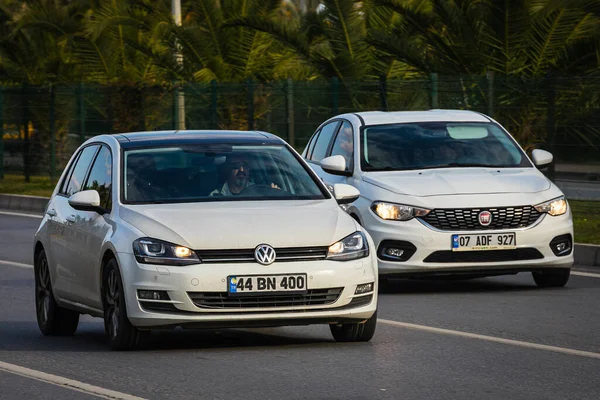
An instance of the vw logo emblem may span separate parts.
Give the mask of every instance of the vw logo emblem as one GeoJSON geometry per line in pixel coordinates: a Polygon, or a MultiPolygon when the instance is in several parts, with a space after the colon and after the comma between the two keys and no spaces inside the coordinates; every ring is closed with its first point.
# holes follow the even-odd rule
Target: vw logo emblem
{"type": "Polygon", "coordinates": [[[478,218],[480,225],[484,226],[488,226],[491,224],[492,220],[492,214],[488,211],[483,211],[479,213],[478,218]]]}
{"type": "Polygon", "coordinates": [[[262,245],[257,246],[254,253],[254,256],[257,262],[263,265],[270,265],[275,261],[276,257],[276,253],[273,247],[269,245],[265,244],[260,244],[262,245]]]}

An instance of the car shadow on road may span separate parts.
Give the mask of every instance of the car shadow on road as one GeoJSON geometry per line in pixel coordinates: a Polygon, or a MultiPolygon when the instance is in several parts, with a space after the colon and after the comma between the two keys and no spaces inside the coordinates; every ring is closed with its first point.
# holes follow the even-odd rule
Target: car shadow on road
{"type": "MultiPolygon", "coordinates": [[[[380,280],[379,289],[379,294],[428,294],[433,293],[446,294],[453,293],[462,294],[467,293],[500,292],[535,291],[543,290],[536,286],[534,282],[508,280],[499,277],[468,279],[467,280],[434,278],[420,279],[392,279],[380,280]]],[[[564,290],[567,288],[562,288],[559,290],[564,290]]]]}
{"type": "MultiPolygon", "coordinates": [[[[168,330],[153,331],[147,345],[141,351],[177,350],[210,350],[228,348],[269,348],[310,345],[315,346],[334,346],[334,341],[329,335],[329,330],[325,327],[326,331],[308,332],[301,327],[288,327],[286,328],[223,329],[202,329],[186,330],[179,328],[168,330]]],[[[80,326],[76,334],[71,337],[60,337],[42,336],[35,322],[17,321],[1,321],[0,326],[0,353],[5,352],[106,352],[110,351],[102,322],[85,323],[80,326]]]]}

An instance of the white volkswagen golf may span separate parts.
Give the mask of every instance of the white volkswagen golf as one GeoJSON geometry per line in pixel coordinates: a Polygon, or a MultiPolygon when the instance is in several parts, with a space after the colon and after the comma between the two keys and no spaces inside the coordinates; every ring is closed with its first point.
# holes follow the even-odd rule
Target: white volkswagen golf
{"type": "Polygon", "coordinates": [[[374,334],[376,323],[378,272],[372,238],[338,206],[358,199],[359,192],[349,185],[337,185],[335,199],[310,168],[292,148],[276,136],[260,132],[200,132],[186,131],[102,135],[89,140],[74,153],[53,193],[35,238],[34,256],[36,309],[39,327],[45,335],[71,335],[76,331],[80,313],[102,318],[112,349],[128,349],[140,347],[152,329],[180,326],[195,328],[261,327],[292,325],[329,324],[336,341],[369,341],[374,334]]]}
{"type": "Polygon", "coordinates": [[[570,208],[562,192],[538,169],[552,162],[552,154],[542,150],[533,150],[531,159],[501,125],[487,116],[475,112],[451,110],[433,110],[417,112],[368,112],[339,115],[323,123],[310,140],[302,155],[333,192],[333,184],[346,183],[360,189],[360,199],[342,207],[372,234],[376,247],[381,277],[441,276],[446,275],[472,277],[511,274],[529,270],[538,286],[564,286],[568,281],[573,260],[573,228],[570,208]]]}

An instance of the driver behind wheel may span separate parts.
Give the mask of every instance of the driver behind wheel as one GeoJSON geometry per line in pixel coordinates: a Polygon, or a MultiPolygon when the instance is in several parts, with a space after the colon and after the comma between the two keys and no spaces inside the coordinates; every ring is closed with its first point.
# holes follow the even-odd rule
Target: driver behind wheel
{"type": "MultiPolygon", "coordinates": [[[[232,154],[227,157],[227,160],[224,166],[227,178],[221,189],[216,189],[211,192],[209,196],[230,196],[239,194],[248,187],[254,185],[250,178],[251,167],[247,157],[243,154],[232,154]]],[[[273,183],[271,183],[271,187],[279,189],[279,187],[273,183]]]]}

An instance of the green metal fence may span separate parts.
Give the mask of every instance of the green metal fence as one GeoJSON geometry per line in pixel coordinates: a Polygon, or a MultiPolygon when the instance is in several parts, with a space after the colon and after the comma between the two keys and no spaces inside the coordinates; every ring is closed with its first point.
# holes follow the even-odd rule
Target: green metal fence
{"type": "Polygon", "coordinates": [[[187,129],[221,129],[264,130],[282,137],[299,150],[303,148],[318,125],[329,117],[346,112],[420,110],[434,108],[469,109],[489,114],[504,125],[526,149],[544,148],[553,152],[558,163],[570,165],[571,174],[581,170],[587,179],[600,179],[600,116],[600,78],[550,77],[527,79],[489,75],[478,77],[450,77],[433,75],[404,80],[376,80],[346,83],[335,78],[328,81],[284,81],[264,83],[252,81],[236,84],[227,83],[187,84],[180,88],[173,86],[93,85],[53,86],[35,87],[26,85],[0,86],[0,180],[5,173],[24,175],[26,179],[33,175],[43,175],[56,178],[75,149],[88,138],[98,134],[170,129],[177,126],[177,92],[182,90],[185,100],[185,124],[187,129]]]}

